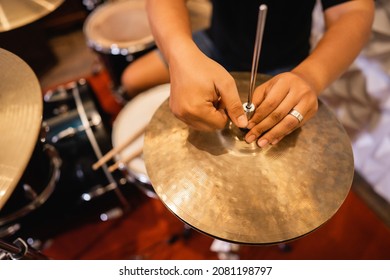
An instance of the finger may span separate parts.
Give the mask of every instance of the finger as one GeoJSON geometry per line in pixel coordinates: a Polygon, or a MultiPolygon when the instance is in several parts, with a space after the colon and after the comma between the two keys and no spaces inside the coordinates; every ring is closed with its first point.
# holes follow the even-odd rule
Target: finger
{"type": "Polygon", "coordinates": [[[174,116],[195,130],[208,131],[223,128],[228,120],[228,116],[223,108],[220,108],[220,102],[221,98],[216,94],[214,90],[207,92],[207,89],[204,89],[199,92],[196,92],[189,97],[184,99],[179,95],[179,98],[173,99],[173,89],[171,89],[171,98],[169,98],[169,107],[174,116]],[[196,96],[200,98],[191,98],[191,96],[196,96]]]}
{"type": "Polygon", "coordinates": [[[225,110],[216,108],[211,102],[208,106],[204,107],[204,112],[201,114],[202,118],[202,123],[206,125],[207,127],[208,128],[202,130],[204,130],[211,131],[217,129],[222,129],[226,124],[228,120],[228,117],[225,110]],[[203,118],[203,117],[207,117],[208,118],[203,118]]]}
{"type": "Polygon", "coordinates": [[[277,107],[262,120],[258,123],[253,123],[255,124],[251,126],[253,118],[257,120],[256,116],[252,117],[248,127],[250,130],[245,137],[247,142],[250,143],[261,136],[264,132],[268,131],[277,124],[284,119],[289,112],[291,108],[295,106],[297,101],[295,99],[293,95],[287,95],[277,107]]]}
{"type": "Polygon", "coordinates": [[[205,131],[213,131],[217,129],[221,129],[225,126],[228,119],[226,112],[222,109],[217,109],[210,103],[209,105],[203,106],[197,114],[189,114],[185,117],[178,118],[187,124],[190,127],[196,130],[205,131]]]}
{"type": "Polygon", "coordinates": [[[240,99],[236,84],[232,76],[228,79],[225,79],[216,83],[216,89],[221,97],[223,106],[226,107],[227,112],[232,122],[237,126],[242,128],[246,128],[248,124],[248,121],[244,110],[243,105],[240,99]]]}
{"type": "Polygon", "coordinates": [[[276,125],[271,130],[264,134],[261,138],[265,137],[263,138],[269,139],[270,144],[275,144],[275,141],[280,141],[284,136],[289,134],[300,126],[300,123],[297,118],[293,117],[293,116],[288,114],[285,118],[276,125]]]}
{"type": "MultiPolygon", "coordinates": [[[[276,109],[284,100],[288,94],[289,90],[286,86],[281,83],[276,83],[266,87],[258,89],[255,93],[256,98],[254,98],[254,103],[256,107],[256,111],[250,120],[248,124],[248,128],[250,129],[260,122],[266,118],[273,112],[275,113],[272,117],[280,121],[281,117],[276,114],[276,109]]],[[[286,112],[278,110],[284,116],[286,112]]]]}
{"type": "MultiPolygon", "coordinates": [[[[292,113],[288,113],[282,120],[258,139],[257,144],[261,147],[263,147],[269,144],[275,145],[287,135],[291,133],[299,127],[303,125],[303,120],[300,120],[300,118],[291,114],[292,113]]],[[[295,108],[296,112],[299,112],[299,110],[304,110],[302,109],[295,108]]],[[[304,118],[301,114],[300,117],[301,115],[304,120],[304,118]]]]}

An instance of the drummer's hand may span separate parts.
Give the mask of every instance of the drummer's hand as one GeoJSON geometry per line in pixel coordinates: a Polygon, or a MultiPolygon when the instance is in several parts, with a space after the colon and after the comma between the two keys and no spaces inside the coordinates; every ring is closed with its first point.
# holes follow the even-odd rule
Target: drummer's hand
{"type": "Polygon", "coordinates": [[[255,113],[249,121],[248,126],[249,131],[246,135],[245,139],[249,144],[256,140],[259,147],[264,147],[270,144],[274,145],[297,128],[301,126],[307,121],[314,116],[318,109],[318,94],[314,90],[312,86],[301,77],[291,72],[287,72],[278,75],[256,88],[254,93],[252,102],[256,109],[255,113]],[[289,113],[293,109],[297,110],[303,117],[302,123],[289,113]]]}
{"type": "Polygon", "coordinates": [[[182,57],[182,61],[178,63],[171,63],[169,68],[170,72],[171,86],[171,90],[169,103],[172,113],[178,118],[194,129],[206,131],[210,131],[223,128],[229,118],[239,127],[246,127],[248,123],[247,118],[243,109],[234,78],[220,65],[203,54],[199,51],[195,50],[189,55],[182,57]]]}

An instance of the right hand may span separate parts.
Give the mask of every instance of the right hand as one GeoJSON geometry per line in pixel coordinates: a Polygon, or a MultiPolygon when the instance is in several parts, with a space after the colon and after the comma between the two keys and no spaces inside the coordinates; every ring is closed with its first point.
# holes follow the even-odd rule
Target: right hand
{"type": "Polygon", "coordinates": [[[220,65],[206,56],[198,48],[195,47],[186,49],[185,54],[177,54],[170,61],[169,65],[171,89],[169,104],[172,112],[176,117],[192,128],[203,131],[211,131],[223,128],[228,120],[229,117],[233,123],[239,127],[245,128],[248,123],[238,92],[234,78],[220,65]]]}

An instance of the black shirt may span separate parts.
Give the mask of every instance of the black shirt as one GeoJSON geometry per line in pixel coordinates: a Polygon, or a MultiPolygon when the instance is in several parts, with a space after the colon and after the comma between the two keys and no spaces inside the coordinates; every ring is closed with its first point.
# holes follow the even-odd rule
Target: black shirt
{"type": "MultiPolygon", "coordinates": [[[[223,63],[225,68],[230,71],[251,71],[253,52],[259,9],[260,4],[266,4],[268,8],[265,25],[260,58],[259,63],[259,72],[271,71],[275,69],[287,67],[296,65],[308,56],[310,49],[310,39],[313,9],[317,0],[212,0],[213,6],[211,25],[208,34],[218,49],[223,59],[223,63]]],[[[348,1],[349,0],[321,0],[323,9],[348,1]]]]}

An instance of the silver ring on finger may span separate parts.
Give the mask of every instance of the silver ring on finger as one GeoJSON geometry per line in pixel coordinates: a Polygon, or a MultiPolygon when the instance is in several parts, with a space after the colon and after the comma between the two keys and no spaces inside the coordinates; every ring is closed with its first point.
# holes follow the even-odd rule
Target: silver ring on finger
{"type": "Polygon", "coordinates": [[[293,109],[288,113],[291,115],[295,117],[300,122],[302,122],[303,118],[303,116],[300,112],[295,109],[293,109]]]}

